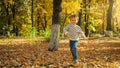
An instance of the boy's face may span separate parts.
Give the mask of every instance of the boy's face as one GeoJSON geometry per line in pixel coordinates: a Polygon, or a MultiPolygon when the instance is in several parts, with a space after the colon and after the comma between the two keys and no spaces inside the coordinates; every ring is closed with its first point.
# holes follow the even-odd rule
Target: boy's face
{"type": "Polygon", "coordinates": [[[71,19],[70,17],[71,24],[76,25],[78,21],[78,18],[76,17],[72,17],[71,19]]]}

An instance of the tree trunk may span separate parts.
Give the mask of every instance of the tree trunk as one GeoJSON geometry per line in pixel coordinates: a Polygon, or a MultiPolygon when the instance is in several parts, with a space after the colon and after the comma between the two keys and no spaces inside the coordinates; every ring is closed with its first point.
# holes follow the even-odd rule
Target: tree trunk
{"type": "Polygon", "coordinates": [[[18,36],[19,33],[18,28],[17,26],[13,24],[13,33],[15,33],[15,36],[18,36]]]}
{"type": "Polygon", "coordinates": [[[11,23],[10,14],[10,10],[9,12],[10,7],[10,3],[5,4],[3,1],[2,4],[3,5],[6,12],[6,17],[8,17],[7,20],[7,27],[6,31],[7,33],[7,37],[10,33],[10,29],[9,31],[11,23]]]}
{"type": "Polygon", "coordinates": [[[107,30],[105,34],[107,37],[112,37],[113,33],[112,22],[112,13],[113,3],[114,1],[113,0],[109,0],[109,6],[107,14],[107,26],[106,30],[107,30]]]}
{"type": "MultiPolygon", "coordinates": [[[[47,25],[47,20],[46,13],[44,13],[44,31],[46,31],[47,25]]],[[[45,9],[45,5],[43,5],[43,9],[45,9]]],[[[42,2],[45,4],[45,1],[42,2]]]]}
{"type": "Polygon", "coordinates": [[[115,17],[116,27],[116,31],[119,31],[119,23],[118,25],[119,21],[118,23],[118,19],[119,18],[115,17]]]}
{"type": "MultiPolygon", "coordinates": [[[[12,0],[14,1],[14,4],[12,6],[12,10],[13,20],[17,19],[16,18],[15,15],[16,17],[16,0],[12,0]]],[[[15,33],[15,36],[18,36],[18,32],[19,34],[18,29],[17,25],[14,25],[13,23],[13,33],[15,33]]],[[[15,22],[14,21],[14,23],[15,23],[15,22]]]]}
{"type": "MultiPolygon", "coordinates": [[[[82,9],[81,8],[79,12],[79,16],[78,25],[81,26],[82,24],[82,9]]],[[[81,3],[81,5],[82,5],[82,4],[81,3]]]]}
{"type": "Polygon", "coordinates": [[[82,8],[79,13],[79,17],[78,24],[80,27],[82,24],[82,8]]]}
{"type": "Polygon", "coordinates": [[[47,25],[46,13],[44,13],[44,22],[42,23],[41,24],[44,31],[46,31],[47,25]]]}
{"type": "Polygon", "coordinates": [[[58,43],[60,30],[60,13],[62,9],[61,6],[62,0],[53,0],[53,12],[52,23],[51,36],[48,50],[50,51],[54,51],[58,50],[58,43]]]}
{"type": "Polygon", "coordinates": [[[107,29],[105,30],[110,31],[112,31],[112,21],[111,23],[112,17],[112,12],[113,4],[113,0],[109,0],[109,6],[107,14],[107,29]]]}
{"type": "Polygon", "coordinates": [[[37,33],[38,31],[37,35],[39,35],[40,31],[40,12],[38,10],[37,13],[38,11],[37,15],[38,13],[37,20],[37,33]]]}
{"type": "Polygon", "coordinates": [[[32,0],[32,4],[31,11],[31,15],[32,27],[34,27],[34,21],[33,17],[34,13],[34,0],[32,0]]]}
{"type": "Polygon", "coordinates": [[[85,15],[84,16],[85,28],[85,35],[88,36],[89,34],[88,24],[88,20],[87,9],[87,0],[83,0],[83,4],[85,15]]]}
{"type": "Polygon", "coordinates": [[[52,27],[51,31],[52,29],[51,36],[51,37],[49,45],[49,49],[47,50],[52,51],[57,51],[58,49],[58,43],[60,31],[60,25],[58,24],[53,24],[52,27]]]}
{"type": "Polygon", "coordinates": [[[46,13],[44,13],[44,21],[45,25],[43,26],[45,26],[44,31],[46,31],[47,25],[46,13]]]}

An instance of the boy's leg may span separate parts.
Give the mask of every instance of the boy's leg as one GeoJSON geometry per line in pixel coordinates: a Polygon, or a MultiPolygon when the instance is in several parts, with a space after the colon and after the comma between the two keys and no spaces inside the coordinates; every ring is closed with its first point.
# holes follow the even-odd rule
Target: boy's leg
{"type": "Polygon", "coordinates": [[[78,59],[78,54],[77,49],[78,41],[71,41],[70,39],[70,50],[72,54],[74,62],[75,60],[75,63],[78,59]]]}

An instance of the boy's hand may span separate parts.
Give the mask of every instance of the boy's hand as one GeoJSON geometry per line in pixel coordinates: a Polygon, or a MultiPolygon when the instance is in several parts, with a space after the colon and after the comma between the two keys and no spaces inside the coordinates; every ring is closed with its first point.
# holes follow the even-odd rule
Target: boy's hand
{"type": "Polygon", "coordinates": [[[84,34],[81,32],[76,32],[79,34],[84,34]]]}
{"type": "Polygon", "coordinates": [[[68,31],[66,34],[67,37],[70,37],[70,33],[68,31]]]}

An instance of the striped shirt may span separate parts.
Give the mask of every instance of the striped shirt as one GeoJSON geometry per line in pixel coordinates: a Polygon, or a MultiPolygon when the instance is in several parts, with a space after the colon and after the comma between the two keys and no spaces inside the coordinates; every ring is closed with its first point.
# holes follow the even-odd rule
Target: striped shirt
{"type": "Polygon", "coordinates": [[[83,32],[79,26],[77,25],[68,24],[64,29],[65,30],[63,30],[65,34],[69,33],[70,35],[69,39],[72,40],[79,40],[79,37],[81,37],[85,38],[85,36],[83,32]]]}

